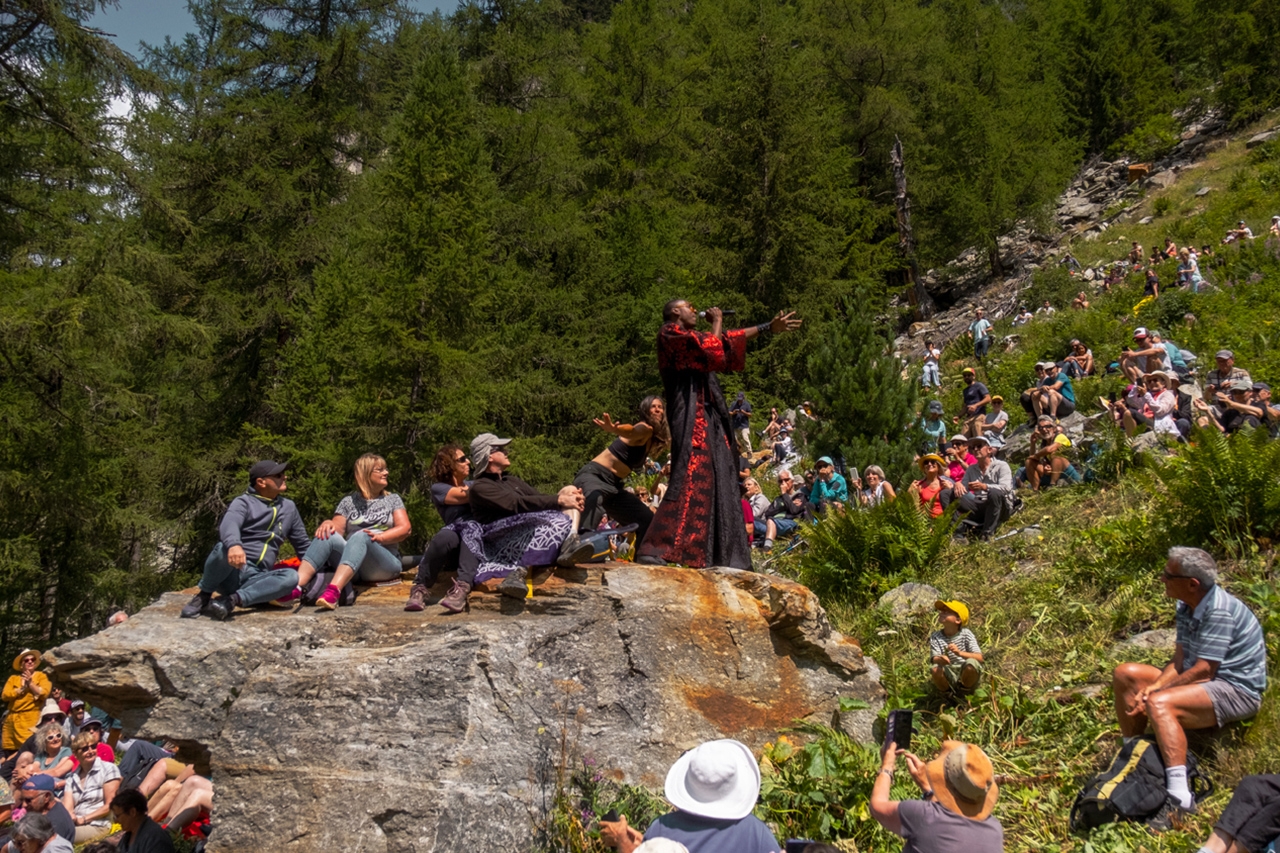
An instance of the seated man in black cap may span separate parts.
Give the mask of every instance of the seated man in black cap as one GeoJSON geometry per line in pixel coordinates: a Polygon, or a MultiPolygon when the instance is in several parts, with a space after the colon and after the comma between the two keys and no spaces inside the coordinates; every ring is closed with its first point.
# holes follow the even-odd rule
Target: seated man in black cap
{"type": "Polygon", "coordinates": [[[255,463],[249,470],[249,489],[231,502],[219,526],[219,541],[207,557],[198,593],[181,611],[181,618],[193,618],[205,613],[220,621],[226,619],[235,607],[268,603],[292,591],[299,583],[295,569],[273,569],[280,544],[287,538],[298,555],[306,554],[310,539],[294,503],[281,495],[287,490],[286,464],[266,460],[255,463]],[[211,598],[216,591],[223,595],[217,600],[211,598]]]}
{"type": "Polygon", "coordinates": [[[969,447],[978,460],[968,466],[962,478],[953,488],[953,497],[967,517],[964,523],[972,528],[976,528],[981,538],[988,539],[996,531],[997,527],[1012,515],[1014,487],[1011,470],[1007,462],[994,458],[994,452],[986,438],[979,436],[969,440],[969,447]]]}
{"type": "Polygon", "coordinates": [[[28,813],[42,814],[50,821],[56,834],[74,844],[75,832],[75,823],[72,817],[58,797],[55,777],[43,774],[30,776],[20,787],[22,799],[28,813]]]}

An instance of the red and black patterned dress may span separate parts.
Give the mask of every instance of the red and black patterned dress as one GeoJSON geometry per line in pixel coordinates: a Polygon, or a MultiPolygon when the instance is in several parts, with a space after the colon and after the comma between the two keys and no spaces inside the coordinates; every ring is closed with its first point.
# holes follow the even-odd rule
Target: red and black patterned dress
{"type": "Polygon", "coordinates": [[[657,344],[659,368],[664,381],[667,416],[672,437],[671,471],[668,489],[636,554],[690,567],[724,566],[751,569],[750,553],[741,501],[735,454],[732,443],[729,411],[714,373],[742,370],[745,360],[746,339],[743,330],[728,331],[718,336],[686,329],[677,323],[666,323],[659,332],[657,344]]]}

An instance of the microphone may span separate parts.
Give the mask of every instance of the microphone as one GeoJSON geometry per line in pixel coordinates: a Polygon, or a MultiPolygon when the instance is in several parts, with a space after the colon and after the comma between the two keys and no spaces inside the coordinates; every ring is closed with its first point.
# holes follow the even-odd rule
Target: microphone
{"type": "MultiPolygon", "coordinates": [[[[721,313],[723,317],[736,316],[736,311],[732,309],[722,309],[721,313]]],[[[697,312],[697,316],[702,319],[707,318],[707,313],[705,310],[697,312]]]]}

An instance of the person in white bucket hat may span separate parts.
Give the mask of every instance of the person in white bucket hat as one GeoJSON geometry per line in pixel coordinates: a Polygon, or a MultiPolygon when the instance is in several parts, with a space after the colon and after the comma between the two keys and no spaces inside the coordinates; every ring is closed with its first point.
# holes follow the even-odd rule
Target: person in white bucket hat
{"type": "Polygon", "coordinates": [[[602,824],[601,840],[625,853],[636,853],[643,839],[645,851],[658,838],[682,844],[691,853],[777,853],[783,849],[767,826],[752,814],[760,789],[760,772],[757,760],[746,745],[732,738],[705,742],[682,755],[670,768],[665,781],[665,797],[677,809],[656,819],[643,834],[626,825],[625,818],[615,823],[602,824]]]}

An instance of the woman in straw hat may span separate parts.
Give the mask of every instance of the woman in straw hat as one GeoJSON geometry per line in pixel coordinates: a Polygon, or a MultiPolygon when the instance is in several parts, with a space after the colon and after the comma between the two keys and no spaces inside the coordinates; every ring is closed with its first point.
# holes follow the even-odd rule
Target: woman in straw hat
{"type": "Polygon", "coordinates": [[[40,719],[41,702],[50,695],[52,687],[48,677],[43,673],[36,671],[42,654],[32,649],[24,649],[13,661],[12,667],[16,674],[9,677],[3,689],[2,699],[7,703],[9,712],[4,722],[0,743],[6,756],[18,750],[36,728],[40,719]]]}
{"type": "Polygon", "coordinates": [[[923,476],[921,480],[913,481],[908,491],[914,495],[921,507],[933,518],[941,516],[950,500],[951,490],[955,483],[943,475],[947,463],[937,454],[932,453],[921,456],[918,460],[923,476]]]}
{"type": "Polygon", "coordinates": [[[873,786],[870,802],[871,815],[887,830],[905,838],[904,853],[1000,853],[1003,849],[1003,828],[991,814],[998,795],[991,761],[977,745],[945,740],[938,755],[927,763],[890,743],[885,750],[880,771],[873,786]],[[910,774],[924,793],[922,799],[898,801],[890,799],[890,790],[899,752],[905,758],[910,774]]]}

